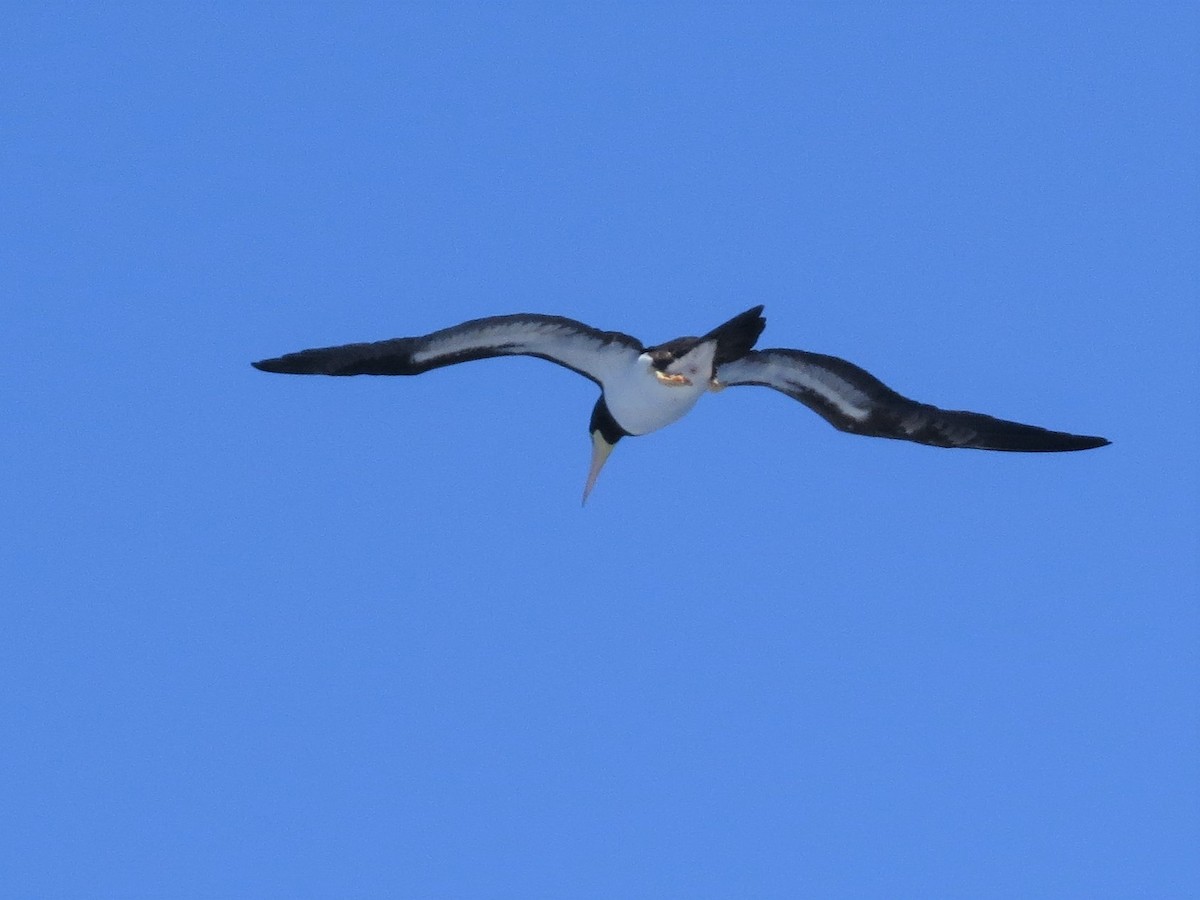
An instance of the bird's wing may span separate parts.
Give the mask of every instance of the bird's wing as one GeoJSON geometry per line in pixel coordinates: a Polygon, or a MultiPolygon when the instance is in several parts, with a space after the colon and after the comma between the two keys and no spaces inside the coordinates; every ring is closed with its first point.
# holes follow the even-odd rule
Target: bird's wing
{"type": "Polygon", "coordinates": [[[858,366],[836,357],[790,349],[769,349],[750,353],[719,368],[716,378],[725,385],[759,385],[773,388],[809,406],[838,429],[851,433],[911,441],[935,446],[1010,451],[1063,451],[1089,449],[1111,443],[1105,438],[1064,433],[971,412],[945,410],[904,397],[858,366]]]}
{"type": "Polygon", "coordinates": [[[295,374],[353,375],[416,375],[438,367],[496,356],[521,355],[537,357],[562,365],[601,384],[624,366],[630,365],[643,350],[640,341],[623,333],[601,331],[567,318],[534,314],[517,314],[473,320],[423,336],[305,350],[251,364],[262,371],[295,374]]]}

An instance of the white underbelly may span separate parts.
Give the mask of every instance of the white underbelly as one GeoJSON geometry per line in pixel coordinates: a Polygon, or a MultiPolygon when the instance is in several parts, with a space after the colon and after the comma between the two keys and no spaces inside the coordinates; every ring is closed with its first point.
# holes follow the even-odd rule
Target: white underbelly
{"type": "Polygon", "coordinates": [[[642,435],[659,429],[676,421],[689,412],[708,388],[707,379],[697,379],[692,384],[680,385],[664,383],[648,371],[637,371],[613,384],[605,384],[605,401],[612,416],[621,427],[631,435],[642,435]]]}

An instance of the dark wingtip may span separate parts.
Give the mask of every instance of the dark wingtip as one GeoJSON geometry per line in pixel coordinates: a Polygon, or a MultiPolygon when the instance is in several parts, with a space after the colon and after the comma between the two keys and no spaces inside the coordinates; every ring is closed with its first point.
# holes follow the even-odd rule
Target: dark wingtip
{"type": "Polygon", "coordinates": [[[256,361],[251,363],[253,367],[261,371],[284,374],[342,374],[331,370],[327,352],[319,350],[309,350],[286,354],[280,357],[256,361]]]}
{"type": "Polygon", "coordinates": [[[1014,446],[1013,449],[1039,450],[1052,452],[1077,451],[1093,449],[1108,445],[1112,442],[1105,438],[1097,436],[1080,435],[1058,432],[1049,432],[1040,438],[1034,437],[1027,446],[1014,446]]]}

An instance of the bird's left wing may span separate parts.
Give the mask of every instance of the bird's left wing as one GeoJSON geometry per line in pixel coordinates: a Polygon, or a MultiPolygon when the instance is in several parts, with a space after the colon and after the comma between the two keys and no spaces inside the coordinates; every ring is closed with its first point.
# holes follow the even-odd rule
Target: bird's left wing
{"type": "Polygon", "coordinates": [[[600,384],[634,361],[644,348],[637,339],[619,332],[605,332],[565,317],[534,314],[516,314],[473,320],[423,336],[311,349],[252,363],[259,370],[292,374],[357,375],[414,375],[448,365],[497,356],[522,355],[545,359],[573,370],[600,384]]]}
{"type": "Polygon", "coordinates": [[[911,400],[894,391],[860,367],[836,357],[790,349],[769,349],[751,352],[718,368],[717,380],[724,385],[760,385],[773,388],[809,406],[838,429],[850,433],[906,440],[935,446],[1010,451],[1063,451],[1088,449],[1109,444],[1106,438],[1070,434],[1005,420],[979,413],[946,410],[911,400]]]}

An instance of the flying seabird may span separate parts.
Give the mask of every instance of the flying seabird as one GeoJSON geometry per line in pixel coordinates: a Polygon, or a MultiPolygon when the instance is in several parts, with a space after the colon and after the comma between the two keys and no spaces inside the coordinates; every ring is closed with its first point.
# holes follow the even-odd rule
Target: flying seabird
{"type": "Polygon", "coordinates": [[[582,498],[585,503],[607,458],[619,439],[651,433],[682,418],[705,393],[743,384],[770,387],[810,407],[840,431],[903,440],[940,447],[1027,452],[1057,452],[1089,449],[1110,444],[1105,438],[1060,432],[971,412],[945,410],[904,397],[858,366],[837,357],[791,349],[752,350],[766,324],[758,305],[699,337],[682,337],[647,348],[639,340],[621,332],[599,330],[569,318],[536,314],[519,314],[480,318],[422,336],[305,350],[251,363],[255,368],[274,373],[339,375],[417,375],[438,367],[498,356],[523,355],[549,360],[593,380],[601,390],[589,424],[594,451],[582,498]]]}

